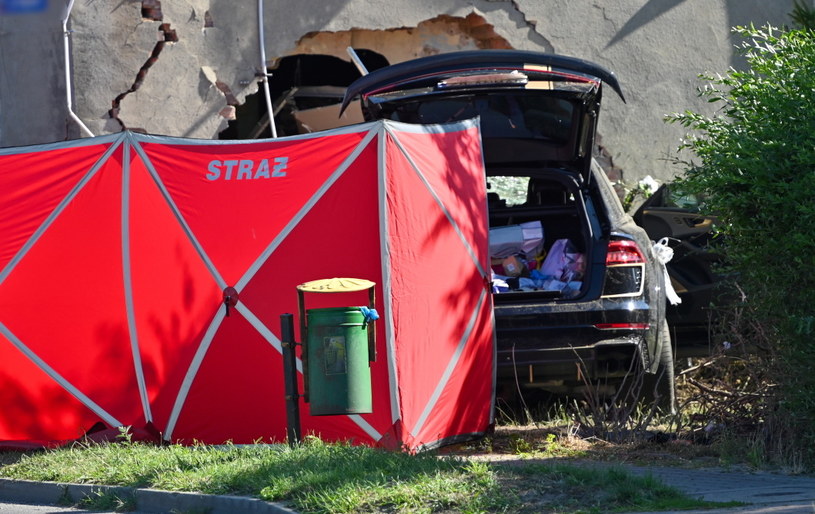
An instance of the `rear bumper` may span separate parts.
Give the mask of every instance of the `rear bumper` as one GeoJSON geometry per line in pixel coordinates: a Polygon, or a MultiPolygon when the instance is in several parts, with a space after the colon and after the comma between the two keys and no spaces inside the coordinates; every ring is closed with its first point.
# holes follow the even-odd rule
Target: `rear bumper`
{"type": "Polygon", "coordinates": [[[498,379],[511,378],[523,383],[535,384],[545,382],[620,377],[639,364],[647,369],[651,361],[648,342],[654,338],[656,331],[651,319],[653,314],[648,304],[640,298],[599,299],[595,301],[566,303],[495,305],[498,379]],[[608,326],[622,327],[613,329],[603,328],[608,326]]]}

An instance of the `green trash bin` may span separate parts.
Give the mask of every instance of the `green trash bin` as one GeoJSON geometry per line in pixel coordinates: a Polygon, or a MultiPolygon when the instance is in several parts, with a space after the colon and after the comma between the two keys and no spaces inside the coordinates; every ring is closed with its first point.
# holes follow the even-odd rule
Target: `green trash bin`
{"type": "Polygon", "coordinates": [[[312,309],[307,310],[308,337],[307,344],[309,402],[311,416],[372,413],[371,371],[370,373],[368,346],[368,324],[360,308],[348,307],[312,309]]]}
{"type": "Polygon", "coordinates": [[[374,283],[363,279],[335,278],[307,282],[297,287],[301,329],[304,346],[302,358],[305,386],[304,400],[310,405],[310,414],[315,416],[326,415],[363,414],[373,412],[370,362],[375,361],[375,331],[372,325],[378,315],[374,308],[374,283]],[[361,291],[368,290],[369,307],[336,307],[305,310],[304,293],[335,293],[361,291]]]}

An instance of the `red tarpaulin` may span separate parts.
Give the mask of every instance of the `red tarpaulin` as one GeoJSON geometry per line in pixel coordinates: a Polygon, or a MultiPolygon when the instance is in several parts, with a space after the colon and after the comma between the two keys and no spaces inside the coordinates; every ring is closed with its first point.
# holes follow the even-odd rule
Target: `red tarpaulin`
{"type": "MultiPolygon", "coordinates": [[[[259,141],[204,141],[124,133],[57,144],[0,150],[0,441],[63,441],[80,437],[100,421],[109,427],[155,427],[165,440],[192,443],[283,441],[286,431],[279,315],[298,311],[296,286],[309,280],[353,276],[375,282],[381,320],[377,322],[377,360],[372,365],[373,414],[310,417],[306,405],[301,405],[303,431],[325,438],[416,450],[485,432],[492,422],[494,363],[492,304],[489,290],[485,180],[478,127],[473,121],[443,126],[416,126],[383,121],[303,136],[259,141]],[[240,300],[228,312],[222,300],[226,288],[236,288],[240,300]]],[[[319,306],[368,305],[364,294],[319,299],[319,306]]]]}

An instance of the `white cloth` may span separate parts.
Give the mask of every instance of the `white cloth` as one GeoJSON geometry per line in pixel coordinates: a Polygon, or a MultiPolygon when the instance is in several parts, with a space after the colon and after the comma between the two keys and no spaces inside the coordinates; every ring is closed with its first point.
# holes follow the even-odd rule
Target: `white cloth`
{"type": "Polygon", "coordinates": [[[677,305],[681,303],[681,299],[676,292],[672,284],[666,265],[673,257],[674,253],[673,249],[668,244],[668,238],[664,237],[653,245],[653,250],[656,258],[662,267],[665,279],[665,283],[666,297],[672,305],[677,305]]]}

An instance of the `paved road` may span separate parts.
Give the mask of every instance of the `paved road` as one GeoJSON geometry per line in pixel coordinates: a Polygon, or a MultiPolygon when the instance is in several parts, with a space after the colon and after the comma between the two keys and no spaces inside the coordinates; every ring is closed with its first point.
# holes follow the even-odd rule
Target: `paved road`
{"type": "Polygon", "coordinates": [[[705,500],[723,502],[737,501],[750,504],[745,507],[712,511],[683,511],[683,514],[689,514],[693,512],[731,512],[775,514],[815,514],[815,476],[801,476],[762,472],[731,471],[722,469],[690,469],[666,467],[629,467],[632,472],[639,475],[652,475],[665,483],[691,495],[705,500]]]}
{"type": "MultiPolygon", "coordinates": [[[[89,511],[67,507],[61,507],[49,505],[37,505],[14,503],[0,502],[0,513],[5,514],[49,514],[88,513],[89,511]]],[[[94,514],[117,514],[112,512],[98,511],[94,511],[94,514]]],[[[131,511],[127,514],[139,514],[141,513],[131,511]]]]}
{"type": "MultiPolygon", "coordinates": [[[[689,495],[711,501],[726,502],[734,501],[745,502],[748,506],[736,508],[660,514],[729,513],[774,514],[815,514],[815,476],[800,476],[761,472],[704,468],[696,469],[656,466],[626,466],[635,475],[651,475],[689,495]]],[[[202,495],[144,490],[137,490],[136,495],[136,505],[140,512],[168,512],[173,509],[180,510],[208,510],[214,514],[222,512],[235,514],[243,512],[278,514],[294,512],[281,505],[246,498],[202,495]]],[[[82,510],[60,507],[20,505],[26,502],[56,504],[65,492],[64,487],[54,484],[29,483],[0,479],[0,501],[19,502],[0,504],[0,513],[46,514],[87,512],[82,510]]],[[[511,465],[523,465],[533,461],[510,456],[500,459],[489,459],[511,465]]],[[[72,486],[67,491],[80,496],[86,494],[93,486],[72,486]]],[[[591,462],[586,465],[603,465],[591,462]]]]}
{"type": "MultiPolygon", "coordinates": [[[[688,468],[668,466],[640,466],[589,461],[581,462],[587,466],[604,466],[619,465],[636,475],[644,476],[650,474],[665,483],[691,496],[709,501],[724,502],[742,502],[749,505],[737,508],[696,511],[682,511],[681,514],[739,512],[743,513],[804,514],[815,514],[815,476],[792,475],[736,469],[731,470],[719,468],[688,468]]],[[[477,457],[496,463],[511,465],[522,465],[537,461],[534,459],[521,459],[514,455],[503,455],[491,454],[477,457]]],[[[548,459],[543,459],[536,462],[543,462],[548,459]]],[[[661,514],[677,514],[664,512],[661,514]]]]}
{"type": "MultiPolygon", "coordinates": [[[[207,512],[211,514],[235,514],[242,513],[265,514],[297,514],[281,504],[245,497],[212,495],[110,486],[101,486],[81,484],[64,484],[5,479],[0,477],[0,501],[10,502],[9,505],[46,505],[59,506],[66,498],[73,502],[78,502],[84,497],[103,493],[132,498],[133,504],[137,512],[164,513],[175,511],[186,512],[207,512]]],[[[28,512],[89,512],[65,507],[50,507],[51,510],[28,512]]]]}

